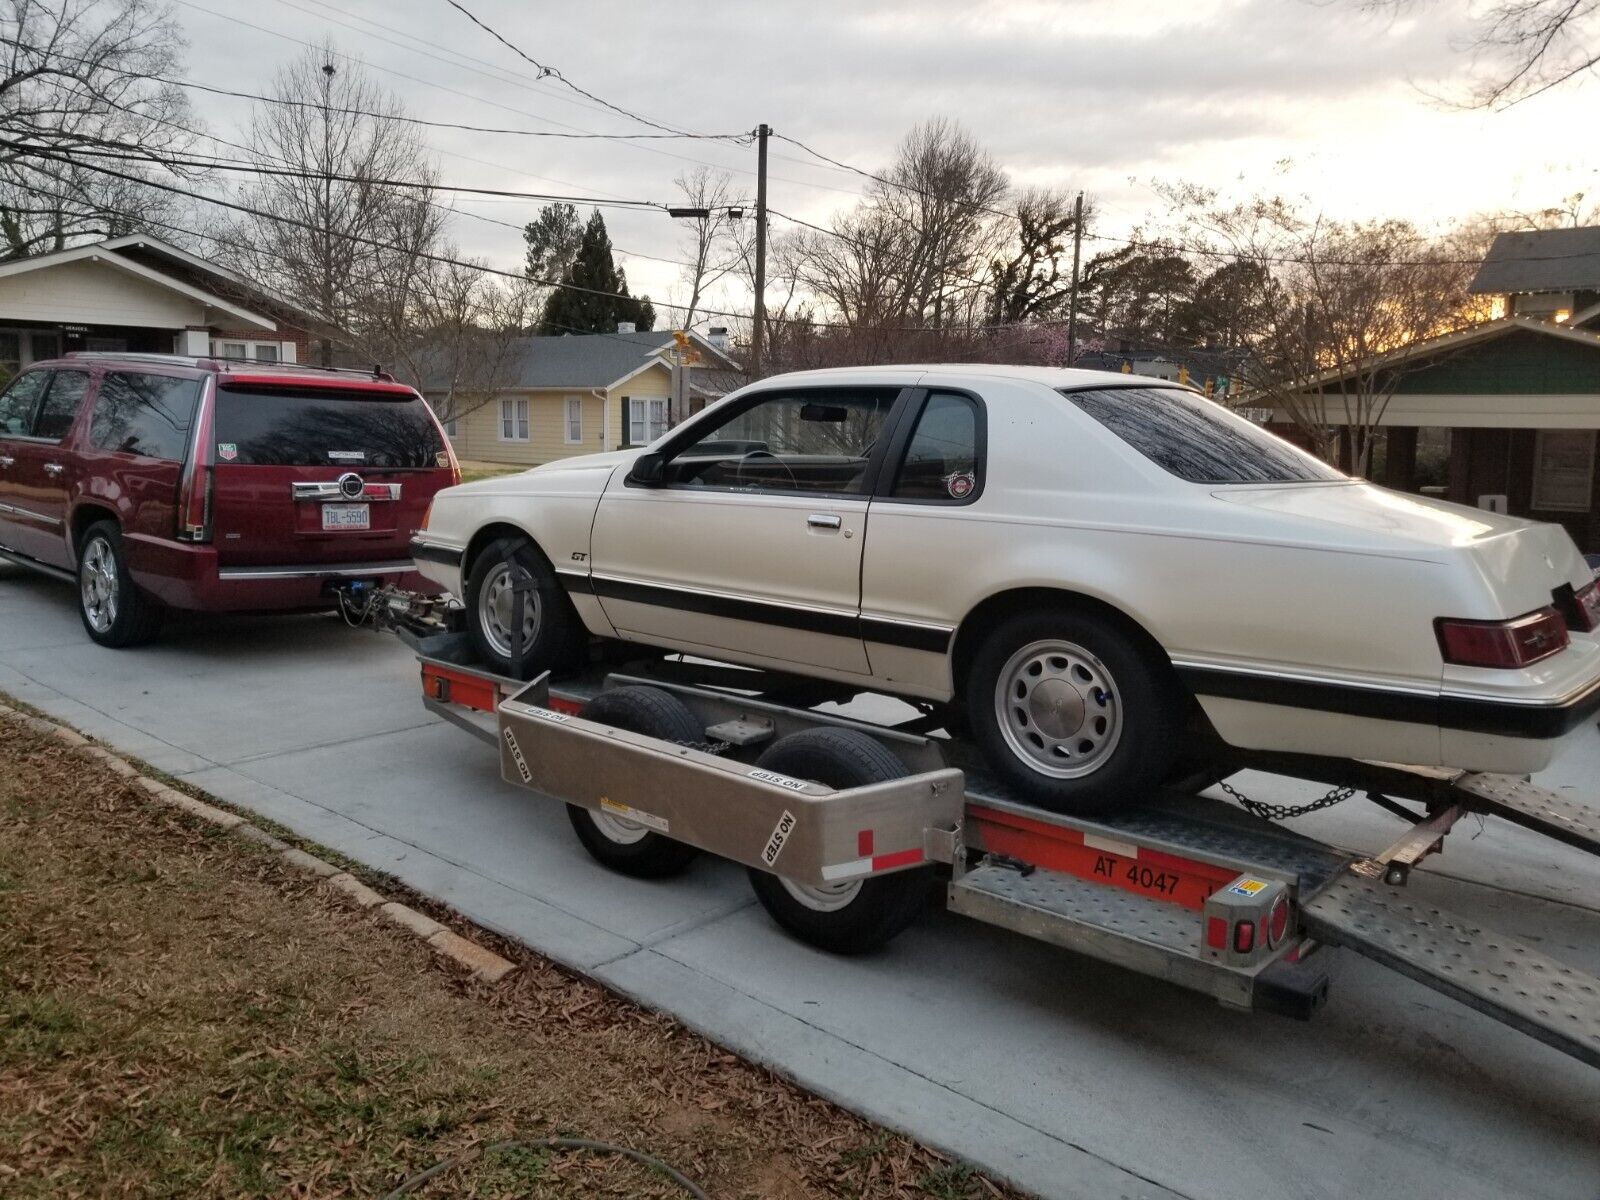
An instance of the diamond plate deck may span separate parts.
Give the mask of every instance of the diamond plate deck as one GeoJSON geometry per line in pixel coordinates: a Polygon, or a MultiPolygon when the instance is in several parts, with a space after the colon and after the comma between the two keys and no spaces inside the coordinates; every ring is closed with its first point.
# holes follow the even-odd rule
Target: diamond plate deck
{"type": "Polygon", "coordinates": [[[1354,951],[1484,1013],[1589,1064],[1600,1067],[1600,982],[1517,942],[1425,904],[1409,899],[1405,891],[1347,874],[1301,907],[1301,927],[1313,937],[1354,951]]]}
{"type": "Polygon", "coordinates": [[[1112,836],[1180,856],[1187,856],[1248,872],[1270,871],[1297,882],[1301,892],[1312,892],[1336,876],[1349,862],[1351,857],[1287,829],[1270,826],[1220,801],[1185,793],[1163,792],[1135,807],[1083,819],[1046,812],[1010,792],[1001,783],[983,772],[967,769],[967,796],[969,803],[1014,809],[1035,820],[1112,836]]]}
{"type": "Polygon", "coordinates": [[[1462,776],[1453,783],[1453,789],[1463,794],[1464,803],[1470,810],[1490,813],[1589,853],[1600,854],[1600,810],[1576,803],[1558,794],[1506,775],[1474,774],[1462,776]]]}
{"type": "Polygon", "coordinates": [[[950,882],[947,903],[951,910],[1015,932],[1209,994],[1230,1007],[1250,1008],[1255,981],[1252,972],[1227,968],[1201,956],[1203,921],[1202,913],[1042,868],[1025,875],[1010,867],[987,863],[950,882]]]}

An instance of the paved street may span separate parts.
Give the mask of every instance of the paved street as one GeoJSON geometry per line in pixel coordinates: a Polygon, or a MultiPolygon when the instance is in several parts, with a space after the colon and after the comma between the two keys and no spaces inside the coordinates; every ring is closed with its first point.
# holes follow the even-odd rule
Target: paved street
{"type": "MultiPolygon", "coordinates": [[[[1347,957],[1328,1008],[1309,1024],[1225,1011],[1202,997],[942,914],[933,914],[881,954],[858,960],[833,959],[783,937],[754,903],[741,870],[703,858],[683,879],[654,884],[610,876],[584,856],[560,809],[501,783],[492,751],[421,710],[412,659],[396,639],[348,630],[334,617],[211,620],[173,625],[159,645],[127,653],[99,649],[84,638],[68,587],[0,565],[0,688],[118,748],[383,871],[848,1106],[1050,1197],[1368,1197],[1595,1198],[1600,1187],[1600,1075],[1419,986],[1347,957]]],[[[1413,891],[1600,974],[1600,863],[1507,827],[1462,828],[1413,891]]],[[[1347,805],[1301,823],[1302,830],[1367,849],[1391,841],[1396,822],[1347,805]]],[[[1600,787],[1600,734],[1543,782],[1600,787]]],[[[1242,785],[1257,798],[1284,800],[1317,790],[1262,777],[1242,785]]]]}

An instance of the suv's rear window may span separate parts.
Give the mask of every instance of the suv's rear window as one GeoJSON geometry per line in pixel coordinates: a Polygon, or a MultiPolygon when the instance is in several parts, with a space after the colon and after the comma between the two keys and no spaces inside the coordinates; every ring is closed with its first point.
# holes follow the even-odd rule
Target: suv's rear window
{"type": "Polygon", "coordinates": [[[341,393],[326,389],[258,389],[223,385],[218,391],[214,430],[218,462],[278,466],[333,466],[393,468],[434,468],[446,461],[438,430],[420,397],[341,393]]]}
{"type": "Polygon", "coordinates": [[[1187,481],[1202,484],[1301,482],[1342,480],[1346,477],[1314,456],[1240,418],[1212,402],[1179,389],[1128,387],[1062,392],[1067,398],[1158,466],[1187,481]]]}

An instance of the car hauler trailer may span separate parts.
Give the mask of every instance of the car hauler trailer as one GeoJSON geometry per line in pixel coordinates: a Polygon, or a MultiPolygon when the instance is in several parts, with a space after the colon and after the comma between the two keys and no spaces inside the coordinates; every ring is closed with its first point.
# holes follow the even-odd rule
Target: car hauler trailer
{"type": "MultiPolygon", "coordinates": [[[[1329,958],[1341,947],[1389,967],[1583,1061],[1600,1067],[1600,982],[1477,924],[1408,898],[1406,876],[1467,813],[1504,819],[1589,853],[1600,853],[1600,819],[1594,811],[1512,778],[1351,762],[1339,769],[1334,799],[1361,794],[1414,824],[1392,847],[1369,859],[1347,853],[1190,790],[1166,790],[1125,811],[1087,818],[1050,813],[1020,802],[986,776],[960,740],[929,736],[930,716],[887,726],[828,711],[841,696],[814,681],[668,656],[524,683],[481,670],[466,635],[395,603],[389,620],[418,654],[425,707],[497,747],[505,780],[564,802],[590,854],[614,869],[641,876],[670,875],[700,850],[746,865],[758,898],[780,925],[813,944],[847,953],[877,946],[908,924],[928,901],[930,875],[947,873],[943,902],[957,913],[1206,993],[1225,1005],[1307,1018],[1327,999],[1329,958]]],[[[1328,765],[1285,759],[1260,765],[1309,778],[1328,779],[1328,765]]]]}

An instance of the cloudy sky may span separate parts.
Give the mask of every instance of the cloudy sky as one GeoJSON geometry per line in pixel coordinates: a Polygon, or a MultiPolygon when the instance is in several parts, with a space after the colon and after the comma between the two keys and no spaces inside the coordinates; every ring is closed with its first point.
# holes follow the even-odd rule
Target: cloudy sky
{"type": "MultiPolygon", "coordinates": [[[[1332,217],[1401,215],[1428,226],[1483,210],[1544,207],[1575,191],[1599,192],[1592,117],[1600,85],[1570,85],[1501,114],[1457,110],[1429,96],[1461,88],[1469,65],[1467,0],[1435,0],[1404,20],[1365,12],[1355,0],[731,0],[718,4],[632,0],[462,0],[488,24],[589,91],[654,119],[706,134],[748,130],[763,121],[837,159],[871,169],[884,165],[908,127],[935,113],[961,121],[1019,183],[1083,188],[1100,203],[1102,233],[1124,233],[1157,205],[1150,181],[1192,181],[1242,196],[1263,191],[1307,196],[1332,217]]],[[[419,115],[434,120],[532,129],[637,132],[643,129],[537,73],[442,0],[174,0],[191,42],[187,79],[242,90],[266,90],[277,67],[324,38],[365,63],[419,115]]],[[[662,201],[675,199],[674,178],[701,161],[729,169],[753,196],[754,148],[713,141],[574,142],[428,130],[443,180],[459,185],[662,201]]],[[[854,201],[866,181],[773,142],[769,201],[775,209],[817,222],[854,201]]],[[[606,218],[633,285],[659,299],[682,294],[678,267],[654,259],[682,258],[682,232],[663,214],[609,210],[606,218]]],[[[521,261],[516,225],[533,215],[530,203],[457,197],[453,235],[462,249],[510,269],[521,261]]],[[[196,104],[213,132],[236,139],[248,113],[245,103],[200,96],[196,104]]]]}

